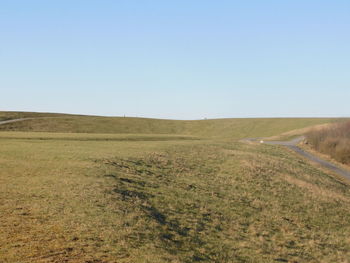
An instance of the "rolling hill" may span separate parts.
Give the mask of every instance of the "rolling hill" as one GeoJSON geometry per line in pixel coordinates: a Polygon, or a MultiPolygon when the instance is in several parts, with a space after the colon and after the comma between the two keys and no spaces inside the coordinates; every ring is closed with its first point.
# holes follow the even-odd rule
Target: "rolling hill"
{"type": "Polygon", "coordinates": [[[142,118],[118,117],[106,117],[41,113],[5,112],[0,112],[0,120],[22,118],[37,118],[24,121],[6,124],[0,126],[0,131],[23,131],[46,132],[75,133],[125,134],[166,134],[187,135],[203,137],[216,138],[238,139],[250,137],[264,137],[276,135],[289,131],[303,128],[315,125],[336,121],[336,119],[324,118],[273,118],[227,119],[191,120],[192,121],[142,118]]]}

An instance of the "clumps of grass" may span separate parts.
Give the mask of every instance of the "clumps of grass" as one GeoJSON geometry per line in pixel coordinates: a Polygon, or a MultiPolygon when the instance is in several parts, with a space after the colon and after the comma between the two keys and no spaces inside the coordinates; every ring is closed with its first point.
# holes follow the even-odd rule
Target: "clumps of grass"
{"type": "MultiPolygon", "coordinates": [[[[210,208],[209,202],[210,196],[205,197],[202,188],[196,182],[183,177],[189,174],[198,176],[203,169],[210,173],[216,169],[209,170],[204,167],[195,167],[195,163],[189,162],[185,159],[164,154],[153,154],[143,159],[120,159],[106,162],[115,168],[115,173],[105,175],[115,179],[116,184],[113,191],[120,205],[128,214],[125,224],[131,230],[126,232],[123,240],[127,240],[129,248],[138,248],[148,246],[156,247],[159,253],[164,253],[162,261],[166,262],[181,258],[181,262],[195,262],[199,261],[212,262],[226,262],[225,257],[231,253],[228,248],[223,245],[218,245],[222,228],[221,222],[222,214],[210,208]]],[[[130,253],[121,251],[120,258],[127,257],[130,253]]]]}
{"type": "Polygon", "coordinates": [[[307,140],[316,150],[322,153],[330,155],[331,157],[340,162],[346,164],[350,164],[350,121],[347,122],[337,123],[327,127],[320,130],[315,130],[311,131],[306,134],[307,140]]]}

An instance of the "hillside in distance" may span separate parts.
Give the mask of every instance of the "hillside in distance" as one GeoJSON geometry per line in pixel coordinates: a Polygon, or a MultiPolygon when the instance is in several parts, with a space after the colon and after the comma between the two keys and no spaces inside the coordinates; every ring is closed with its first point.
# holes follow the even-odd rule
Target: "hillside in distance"
{"type": "Polygon", "coordinates": [[[33,118],[24,121],[5,124],[0,126],[0,131],[20,131],[43,132],[78,133],[123,134],[163,134],[186,135],[215,138],[221,138],[238,139],[250,137],[264,137],[276,135],[289,131],[331,122],[335,121],[338,119],[324,118],[249,118],[245,119],[241,118],[218,119],[198,120],[174,120],[143,118],[119,117],[107,117],[76,115],[45,113],[15,112],[0,112],[0,121],[5,120],[23,118],[33,118]]]}

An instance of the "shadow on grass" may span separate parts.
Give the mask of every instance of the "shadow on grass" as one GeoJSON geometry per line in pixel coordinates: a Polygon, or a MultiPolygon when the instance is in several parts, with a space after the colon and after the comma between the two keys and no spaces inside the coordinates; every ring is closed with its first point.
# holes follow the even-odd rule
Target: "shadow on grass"
{"type": "MultiPolygon", "coordinates": [[[[151,242],[172,255],[177,255],[182,254],[182,262],[198,262],[203,261],[210,262],[210,252],[202,248],[207,242],[204,238],[206,230],[220,232],[221,228],[214,228],[212,224],[211,213],[204,213],[200,211],[200,206],[194,197],[190,200],[183,197],[170,199],[165,197],[165,194],[172,195],[168,188],[177,184],[175,175],[182,171],[190,170],[179,160],[176,162],[162,158],[150,158],[148,159],[136,159],[120,160],[109,163],[116,168],[116,173],[105,175],[112,178],[117,182],[113,192],[119,196],[118,200],[122,201],[125,207],[129,209],[142,212],[137,219],[144,222],[143,229],[134,229],[132,234],[133,238],[128,239],[133,247],[139,247],[151,242]],[[135,234],[138,238],[134,238],[135,234]]],[[[197,188],[194,184],[184,186],[183,191],[189,192],[195,197],[197,188]]]]}

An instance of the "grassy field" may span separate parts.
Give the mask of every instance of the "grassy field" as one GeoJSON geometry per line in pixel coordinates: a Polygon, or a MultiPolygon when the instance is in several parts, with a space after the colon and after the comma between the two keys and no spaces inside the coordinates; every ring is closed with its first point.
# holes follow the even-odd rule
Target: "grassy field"
{"type": "MultiPolygon", "coordinates": [[[[327,121],[318,119],[293,120],[241,120],[227,120],[226,128],[236,125],[243,129],[222,132],[220,138],[213,138],[214,131],[224,130],[219,124],[225,120],[210,121],[210,128],[200,131],[198,122],[191,125],[192,132],[169,132],[164,123],[164,134],[146,132],[130,134],[117,134],[59,133],[61,125],[49,126],[57,128],[55,133],[6,131],[0,132],[0,262],[77,262],[82,263],[125,262],[221,262],[347,262],[350,257],[350,188],[348,183],[310,164],[286,149],[270,145],[251,145],[242,143],[233,138],[256,136],[277,135],[281,130],[296,129],[327,121]]],[[[154,129],[157,125],[143,127],[143,131],[154,129]]],[[[128,129],[123,126],[112,129],[128,129]]],[[[69,117],[80,119],[91,117],[69,117]]]]}

